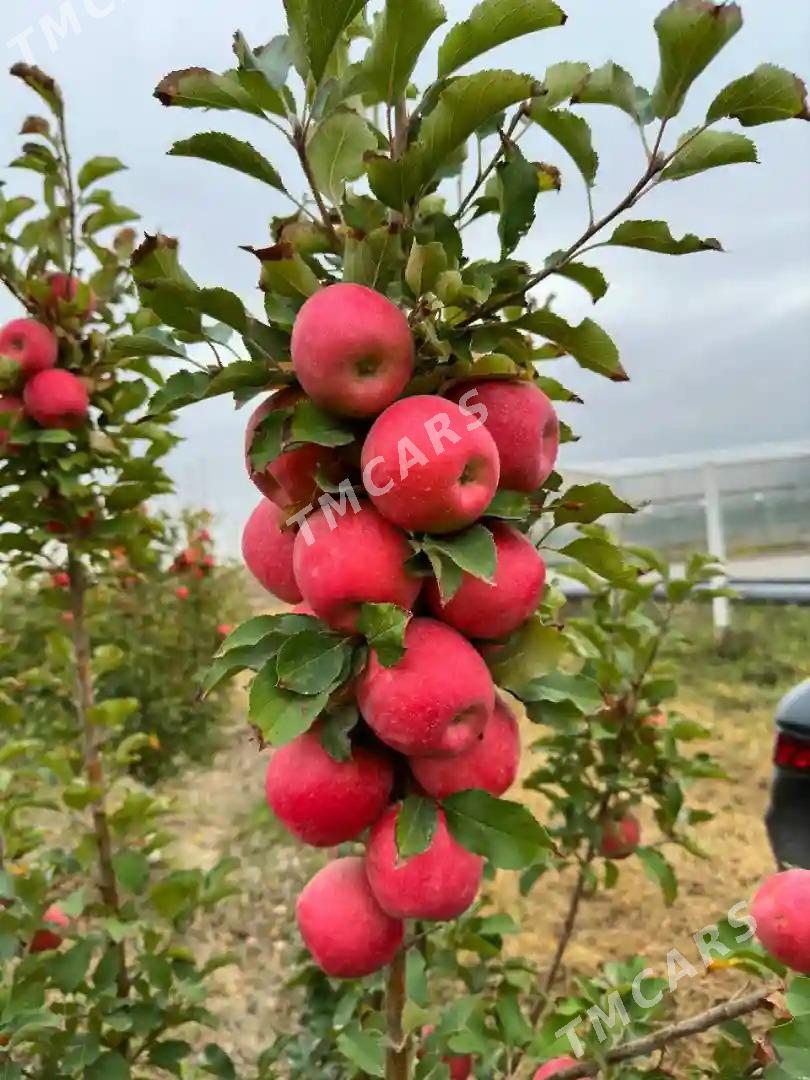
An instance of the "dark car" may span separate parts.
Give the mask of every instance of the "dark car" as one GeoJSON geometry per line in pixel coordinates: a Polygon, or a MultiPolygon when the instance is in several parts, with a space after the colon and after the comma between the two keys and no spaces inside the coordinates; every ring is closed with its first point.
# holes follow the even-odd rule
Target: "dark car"
{"type": "Polygon", "coordinates": [[[778,706],[776,716],[777,733],[774,759],[775,767],[770,806],[766,818],[771,845],[778,863],[783,867],[789,866],[810,869],[810,678],[788,693],[778,706]]]}

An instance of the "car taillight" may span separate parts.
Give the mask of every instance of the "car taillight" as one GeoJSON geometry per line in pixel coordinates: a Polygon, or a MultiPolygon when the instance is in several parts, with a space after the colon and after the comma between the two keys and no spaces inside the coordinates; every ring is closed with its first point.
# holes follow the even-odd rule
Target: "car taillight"
{"type": "Polygon", "coordinates": [[[777,736],[774,761],[777,766],[803,771],[810,771],[810,743],[799,738],[783,732],[777,736]]]}

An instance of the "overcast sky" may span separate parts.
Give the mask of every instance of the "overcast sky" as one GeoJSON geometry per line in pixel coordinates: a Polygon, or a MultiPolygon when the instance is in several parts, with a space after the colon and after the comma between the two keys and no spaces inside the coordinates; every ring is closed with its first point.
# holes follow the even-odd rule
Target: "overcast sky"
{"type": "MultiPolygon", "coordinates": [[[[671,258],[608,248],[590,257],[607,272],[612,289],[595,308],[576,287],[555,284],[558,312],[575,321],[590,313],[615,337],[632,382],[615,385],[562,361],[555,373],[576,388],[587,404],[565,414],[582,438],[565,452],[571,462],[722,448],[808,437],[810,426],[810,125],[796,121],[752,130],[762,163],[719,170],[658,189],[632,216],[668,219],[677,235],[687,231],[720,238],[728,253],[671,258]]],[[[256,262],[237,245],[266,243],[269,219],[290,206],[264,185],[216,166],[164,156],[173,141],[199,130],[221,129],[251,140],[284,170],[292,167],[280,137],[259,122],[231,114],[165,110],[150,95],[157,81],[169,70],[200,64],[221,71],[231,64],[231,35],[238,27],[256,45],[284,29],[280,0],[0,0],[0,50],[8,65],[23,57],[21,34],[38,64],[59,79],[67,98],[75,158],[81,160],[99,153],[120,156],[131,168],[113,184],[118,197],[141,212],[145,229],[180,237],[184,263],[200,284],[229,286],[257,308],[256,262]],[[62,39],[42,27],[65,7],[76,12],[62,39]]],[[[542,77],[546,66],[563,58],[596,65],[613,58],[650,87],[657,73],[657,51],[652,24],[663,0],[560,0],[570,17],[566,26],[503,46],[469,68],[501,65],[542,77]]],[[[224,400],[185,411],[180,422],[187,442],[174,458],[174,471],[189,502],[205,502],[220,514],[230,539],[249,511],[255,493],[242,474],[241,442],[244,419],[224,400]]],[[[743,0],[746,25],[695,87],[671,134],[693,127],[718,89],[766,59],[810,76],[810,4],[805,0],[743,0]]],[[[565,154],[539,130],[526,139],[530,157],[559,163],[564,173],[564,192],[541,199],[536,227],[518,253],[532,262],[567,244],[582,230],[586,211],[583,187],[565,154]]],[[[613,109],[588,108],[602,162],[595,193],[597,212],[610,209],[637,179],[643,166],[639,142],[629,120],[613,109]]],[[[31,93],[6,76],[0,89],[0,165],[16,154],[18,123],[37,106],[31,93]]],[[[496,253],[486,226],[474,235],[477,256],[496,253]]],[[[465,17],[472,0],[444,0],[451,21],[465,17]]],[[[419,75],[430,78],[442,29],[420,64],[419,75]]],[[[22,191],[30,174],[2,171],[11,191],[22,191]]],[[[0,318],[15,313],[6,295],[0,296],[0,318]]]]}

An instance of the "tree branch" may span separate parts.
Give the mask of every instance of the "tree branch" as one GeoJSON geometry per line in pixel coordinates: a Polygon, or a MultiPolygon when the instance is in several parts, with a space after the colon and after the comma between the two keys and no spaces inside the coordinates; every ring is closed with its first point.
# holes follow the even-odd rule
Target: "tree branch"
{"type": "MultiPolygon", "coordinates": [[[[497,151],[487,166],[482,169],[480,162],[480,142],[479,146],[479,165],[477,175],[472,187],[465,198],[461,202],[454,216],[453,221],[459,221],[482,185],[488,178],[505,151],[506,143],[502,134],[497,151]]],[[[505,140],[510,140],[514,134],[521,118],[524,114],[524,107],[522,104],[515,114],[505,134],[505,140]]]]}
{"type": "Polygon", "coordinates": [[[406,949],[402,947],[394,958],[386,973],[385,1004],[387,1031],[386,1067],[385,1076],[386,1080],[408,1080],[409,1072],[409,1048],[407,1035],[403,1032],[403,1013],[406,997],[406,949]]]}
{"type": "Polygon", "coordinates": [[[338,237],[332,219],[317,185],[309,160],[306,147],[306,136],[305,129],[298,123],[293,132],[291,142],[296,152],[306,179],[314,198],[324,226],[328,231],[333,242],[338,245],[338,237]]]}
{"type": "MultiPolygon", "coordinates": [[[[612,1064],[650,1055],[676,1042],[705,1032],[728,1021],[740,1018],[762,1009],[771,1007],[770,996],[782,988],[777,985],[719,1005],[702,1013],[614,1049],[605,1055],[605,1064],[612,1064]]],[[[601,1063],[585,1061],[558,1071],[554,1080],[575,1080],[579,1078],[596,1076],[602,1067],[601,1063]]]]}
{"type": "Polygon", "coordinates": [[[68,244],[69,248],[69,265],[68,272],[72,276],[76,270],[77,248],[77,221],[75,191],[73,177],[71,156],[67,136],[67,128],[63,109],[60,109],[58,114],[59,140],[63,161],[65,184],[65,195],[67,203],[69,228],[68,244]]]}

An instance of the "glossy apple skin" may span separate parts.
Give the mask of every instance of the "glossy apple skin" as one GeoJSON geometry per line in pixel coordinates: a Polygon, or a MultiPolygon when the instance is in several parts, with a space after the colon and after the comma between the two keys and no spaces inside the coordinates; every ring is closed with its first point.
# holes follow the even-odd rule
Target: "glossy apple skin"
{"type": "Polygon", "coordinates": [[[498,698],[493,712],[481,735],[468,750],[451,757],[413,757],[409,759],[411,771],[422,789],[434,798],[442,799],[461,791],[472,789],[484,790],[495,796],[503,796],[517,778],[520,754],[520,735],[516,718],[503,702],[498,698]]]}
{"type": "Polygon", "coordinates": [[[773,876],[764,883],[755,896],[752,906],[752,914],[757,924],[757,938],[771,955],[794,971],[804,975],[810,975],[810,870],[797,868],[773,876]]]}
{"type": "Polygon", "coordinates": [[[429,579],[425,592],[430,609],[436,618],[446,622],[467,637],[484,640],[503,638],[515,631],[535,612],[541,600],[546,579],[545,563],[530,540],[511,526],[492,521],[486,523],[494,538],[497,558],[496,574],[492,583],[465,573],[459,588],[449,600],[443,601],[436,579],[429,579]]]}
{"type": "Polygon", "coordinates": [[[296,582],[293,569],[293,554],[297,534],[295,528],[281,528],[286,522],[285,512],[268,499],[263,499],[254,510],[245,526],[242,537],[242,555],[248,569],[257,581],[270,593],[289,604],[299,603],[302,597],[296,582]]]}
{"type": "Polygon", "coordinates": [[[404,530],[444,533],[460,530],[476,521],[486,510],[498,487],[500,472],[498,452],[492,437],[476,417],[464,413],[458,405],[436,395],[419,395],[397,401],[378,417],[365,440],[361,457],[364,484],[374,505],[382,515],[404,530]]]}
{"type": "Polygon", "coordinates": [[[266,775],[266,793],[268,804],[285,827],[302,842],[318,847],[331,847],[355,839],[375,822],[387,805],[393,784],[393,767],[390,758],[383,752],[355,745],[347,762],[337,761],[324,749],[316,727],[273,753],[266,775]]]}
{"type": "Polygon", "coordinates": [[[25,318],[11,321],[0,330],[0,356],[9,358],[19,364],[22,377],[27,378],[39,372],[53,368],[57,362],[58,346],[56,338],[50,329],[36,320],[25,318]]]}
{"type": "Polygon", "coordinates": [[[500,488],[529,493],[537,490],[553,471],[558,457],[560,438],[559,420],[552,403],[539,387],[530,382],[509,380],[466,380],[449,389],[448,397],[456,402],[471,390],[475,390],[474,403],[483,405],[487,411],[486,427],[496,444],[500,459],[500,488]]]}
{"type": "Polygon", "coordinates": [[[398,853],[395,834],[399,806],[392,806],[378,821],[371,831],[366,852],[366,868],[371,889],[381,907],[394,917],[434,920],[446,920],[458,917],[472,905],[479,889],[483,871],[483,859],[462,847],[449,833],[444,812],[439,808],[436,830],[429,847],[421,854],[403,860],[398,853]]]}
{"type": "Polygon", "coordinates": [[[307,394],[317,405],[340,416],[361,418],[376,416],[403,392],[412,375],[414,359],[414,345],[407,319],[401,310],[381,294],[364,285],[338,284],[322,289],[309,298],[298,313],[292,332],[291,351],[296,376],[307,394]]]}
{"type": "Polygon", "coordinates": [[[334,513],[331,519],[325,511],[320,510],[308,516],[295,541],[294,556],[295,579],[303,599],[315,614],[334,629],[350,633],[355,632],[362,605],[366,603],[392,603],[411,611],[422,586],[422,580],[407,571],[405,565],[413,552],[404,535],[376,512],[369,503],[361,503],[357,513],[349,506],[344,517],[334,513]]]}
{"type": "Polygon", "coordinates": [[[422,617],[412,619],[405,633],[405,654],[394,667],[383,667],[372,649],[366,668],[358,680],[357,697],[361,713],[378,738],[397,751],[412,756],[459,754],[471,748],[482,732],[494,709],[495,693],[492,678],[481,656],[466,639],[442,623],[422,617]]]}
{"type": "Polygon", "coordinates": [[[86,421],[89,409],[89,397],[86,387],[76,375],[63,369],[49,369],[34,375],[25,385],[23,396],[26,411],[41,427],[71,429],[79,427],[86,421]]]}
{"type": "MultiPolygon", "coordinates": [[[[58,949],[62,942],[62,935],[54,930],[46,929],[40,929],[35,932],[28,951],[35,953],[58,949]]],[[[60,930],[66,930],[69,925],[69,920],[59,906],[54,904],[47,909],[43,916],[43,922],[56,927],[60,930]]]]}
{"type": "Polygon", "coordinates": [[[347,857],[330,862],[312,878],[300,894],[296,909],[297,922],[304,941],[315,961],[327,975],[337,978],[361,978],[376,972],[388,964],[399,950],[404,936],[404,923],[384,912],[375,899],[368,882],[363,858],[347,857]]]}
{"type": "Polygon", "coordinates": [[[315,475],[320,471],[338,484],[343,478],[340,457],[334,449],[313,444],[308,444],[284,452],[262,470],[255,469],[249,455],[257,428],[268,415],[277,410],[294,408],[305,397],[300,390],[294,388],[277,392],[265,401],[254,411],[247,426],[245,438],[245,464],[250,479],[264,496],[283,508],[295,505],[304,505],[315,500],[320,491],[315,475]]]}

